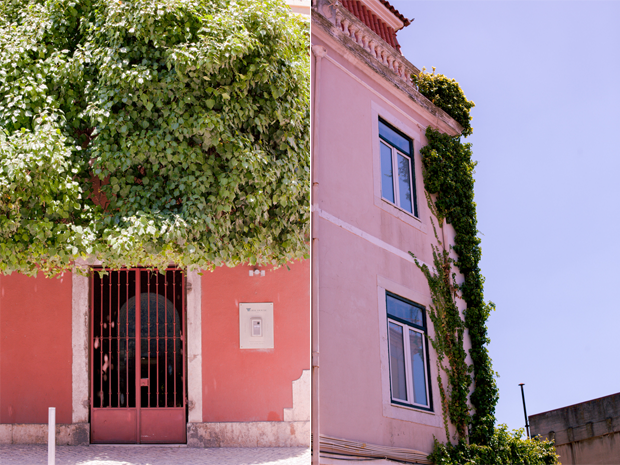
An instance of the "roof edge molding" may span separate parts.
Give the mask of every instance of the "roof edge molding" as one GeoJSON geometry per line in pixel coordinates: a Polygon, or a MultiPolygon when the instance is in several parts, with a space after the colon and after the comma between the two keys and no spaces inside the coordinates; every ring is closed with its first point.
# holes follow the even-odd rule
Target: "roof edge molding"
{"type": "Polygon", "coordinates": [[[315,0],[312,15],[313,27],[321,28],[330,36],[355,56],[358,62],[364,63],[397,88],[406,93],[431,120],[437,122],[432,125],[443,132],[460,134],[463,129],[458,122],[419,93],[411,78],[412,74],[419,75],[421,71],[412,64],[387,42],[373,31],[338,1],[328,0],[315,0]]]}
{"type": "Polygon", "coordinates": [[[410,20],[408,19],[403,15],[393,6],[386,0],[378,0],[384,5],[391,11],[400,19],[403,21],[405,27],[411,24],[414,20],[414,17],[410,20]]]}
{"type": "Polygon", "coordinates": [[[397,31],[411,24],[411,21],[405,17],[386,0],[360,0],[364,5],[389,25],[397,31]]]}

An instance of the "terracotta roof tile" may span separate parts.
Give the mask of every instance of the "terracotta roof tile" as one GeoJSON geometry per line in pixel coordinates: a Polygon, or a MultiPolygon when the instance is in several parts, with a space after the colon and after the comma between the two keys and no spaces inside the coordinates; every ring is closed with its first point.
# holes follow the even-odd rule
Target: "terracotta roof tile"
{"type": "Polygon", "coordinates": [[[383,5],[387,7],[390,11],[404,23],[404,27],[405,27],[411,24],[411,21],[405,17],[393,6],[386,0],[379,0],[383,5]]]}
{"type": "MultiPolygon", "coordinates": [[[[400,52],[400,46],[396,37],[396,31],[379,18],[358,0],[341,0],[346,9],[348,10],[395,49],[400,52]]],[[[407,19],[386,0],[380,0],[382,4],[388,8],[391,12],[403,22],[405,26],[408,26],[411,22],[407,19]]]]}

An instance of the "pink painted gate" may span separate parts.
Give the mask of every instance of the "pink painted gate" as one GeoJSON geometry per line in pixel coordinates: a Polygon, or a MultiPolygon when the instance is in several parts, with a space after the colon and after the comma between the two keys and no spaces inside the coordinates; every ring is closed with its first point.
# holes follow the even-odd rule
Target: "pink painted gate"
{"type": "Polygon", "coordinates": [[[171,268],[162,273],[141,269],[125,269],[118,271],[94,269],[91,278],[91,443],[186,443],[185,322],[185,278],[180,270],[171,268]]]}

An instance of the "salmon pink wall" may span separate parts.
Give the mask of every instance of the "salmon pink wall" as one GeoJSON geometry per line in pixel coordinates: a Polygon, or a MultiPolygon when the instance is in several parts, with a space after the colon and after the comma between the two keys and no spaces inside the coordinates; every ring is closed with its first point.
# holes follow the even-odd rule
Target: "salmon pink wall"
{"type": "MultiPolygon", "coordinates": [[[[315,113],[319,121],[312,182],[321,186],[314,200],[319,209],[313,237],[318,238],[318,296],[320,348],[320,435],[385,446],[411,449],[431,453],[435,438],[441,442],[449,440],[444,431],[436,366],[437,354],[429,343],[429,371],[428,382],[432,411],[397,405],[391,399],[386,301],[386,292],[392,292],[427,308],[432,304],[428,282],[408,252],[427,264],[433,264],[433,246],[437,247],[430,211],[425,198],[420,149],[427,144],[424,131],[428,125],[447,133],[454,130],[417,103],[415,89],[399,84],[394,73],[388,70],[376,72],[366,64],[374,60],[371,54],[349,53],[347,44],[336,27],[327,33],[320,22],[312,22],[312,44],[315,51],[313,81],[315,113]],[[383,198],[379,122],[380,117],[411,139],[413,143],[414,188],[417,193],[418,217],[406,212],[383,198]],[[324,46],[325,57],[317,61],[321,51],[324,46]]],[[[437,231],[447,245],[453,243],[453,230],[448,226],[437,231]]],[[[432,321],[427,318],[428,336],[433,337],[432,321]]],[[[469,348],[469,337],[465,336],[465,350],[469,348]]],[[[461,312],[465,306],[461,300],[458,304],[461,312]]],[[[379,70],[383,65],[379,59],[376,64],[379,70]]],[[[318,6],[316,12],[322,15],[323,9],[318,6]]]]}
{"type": "Polygon", "coordinates": [[[72,352],[71,339],[72,317],[72,279],[70,273],[65,273],[62,277],[49,279],[40,274],[35,278],[17,274],[0,277],[0,423],[48,423],[48,407],[56,407],[56,423],[72,423],[72,352]]]}
{"type": "Polygon", "coordinates": [[[203,422],[243,421],[283,421],[283,409],[292,407],[292,382],[300,377],[304,369],[310,369],[310,261],[306,260],[276,270],[266,269],[266,276],[249,277],[249,270],[255,267],[241,266],[233,268],[219,268],[212,272],[205,271],[202,277],[202,348],[203,370],[203,422]],[[242,302],[273,302],[274,314],[274,349],[253,350],[239,348],[239,314],[238,305],[242,302]]]}

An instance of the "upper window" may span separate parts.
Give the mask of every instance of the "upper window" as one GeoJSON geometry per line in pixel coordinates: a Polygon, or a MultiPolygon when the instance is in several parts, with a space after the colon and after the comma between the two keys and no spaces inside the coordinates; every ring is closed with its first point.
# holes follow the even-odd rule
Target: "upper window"
{"type": "Polygon", "coordinates": [[[430,403],[427,378],[427,351],[425,313],[424,308],[395,295],[386,293],[386,302],[388,325],[391,394],[392,402],[415,407],[430,409],[430,403]]]}
{"type": "Polygon", "coordinates": [[[412,140],[393,128],[383,121],[379,119],[379,128],[381,159],[381,186],[382,198],[394,204],[400,208],[418,217],[415,192],[415,182],[413,174],[413,147],[412,140]]]}

